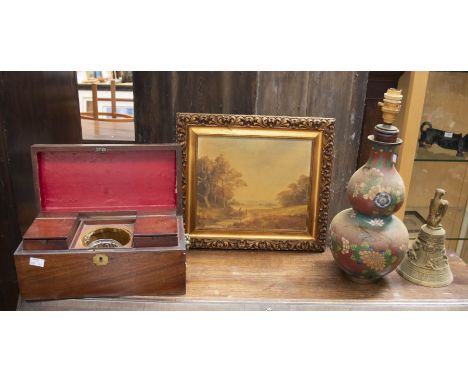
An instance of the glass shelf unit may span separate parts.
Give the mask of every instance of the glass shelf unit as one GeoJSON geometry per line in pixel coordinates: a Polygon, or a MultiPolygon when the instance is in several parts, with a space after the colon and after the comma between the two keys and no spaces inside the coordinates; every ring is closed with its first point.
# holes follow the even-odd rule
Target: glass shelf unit
{"type": "Polygon", "coordinates": [[[431,146],[427,146],[423,148],[418,147],[416,154],[415,160],[416,162],[420,161],[422,162],[426,161],[431,162],[468,162],[468,153],[464,153],[463,157],[456,157],[456,150],[452,150],[444,149],[433,145],[431,146]]]}
{"type": "MultiPolygon", "coordinates": [[[[447,251],[456,253],[468,263],[468,151],[461,156],[456,156],[456,150],[445,149],[435,144],[429,145],[425,143],[424,147],[417,147],[412,173],[404,219],[410,234],[410,239],[415,239],[421,225],[425,223],[430,203],[436,188],[443,188],[446,192],[445,198],[449,203],[449,208],[443,220],[442,224],[446,231],[446,245],[447,251]]],[[[431,123],[434,128],[447,132],[460,133],[464,136],[468,133],[468,107],[468,72],[430,72],[428,79],[423,109],[420,122],[426,121],[431,123]]]]}
{"type": "MultiPolygon", "coordinates": [[[[461,226],[460,221],[464,221],[465,208],[449,207],[443,220],[443,226],[446,231],[446,240],[468,240],[468,237],[461,232],[461,226]]],[[[406,209],[404,218],[404,222],[408,229],[410,236],[414,236],[415,239],[420,228],[426,222],[425,219],[428,213],[428,208],[420,207],[411,207],[406,209]]]]}

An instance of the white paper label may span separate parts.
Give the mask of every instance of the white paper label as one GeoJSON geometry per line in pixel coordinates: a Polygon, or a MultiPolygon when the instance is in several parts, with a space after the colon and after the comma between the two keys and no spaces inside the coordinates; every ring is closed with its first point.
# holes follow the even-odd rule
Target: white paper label
{"type": "Polygon", "coordinates": [[[444,135],[445,138],[451,138],[453,137],[453,133],[451,132],[445,132],[444,135]]]}
{"type": "Polygon", "coordinates": [[[397,155],[395,152],[392,156],[392,162],[395,163],[396,163],[397,159],[397,155]]]}
{"type": "Polygon", "coordinates": [[[45,261],[44,259],[34,258],[35,257],[30,257],[30,259],[29,264],[33,266],[42,267],[44,267],[45,261]]]}

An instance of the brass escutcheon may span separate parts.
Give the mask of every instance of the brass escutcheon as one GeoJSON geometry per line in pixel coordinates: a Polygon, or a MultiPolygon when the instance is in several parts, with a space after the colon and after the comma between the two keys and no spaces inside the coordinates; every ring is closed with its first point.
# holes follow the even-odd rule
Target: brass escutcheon
{"type": "Polygon", "coordinates": [[[107,265],[109,261],[109,259],[107,255],[98,253],[93,256],[93,262],[94,264],[99,266],[102,265],[107,265]]]}

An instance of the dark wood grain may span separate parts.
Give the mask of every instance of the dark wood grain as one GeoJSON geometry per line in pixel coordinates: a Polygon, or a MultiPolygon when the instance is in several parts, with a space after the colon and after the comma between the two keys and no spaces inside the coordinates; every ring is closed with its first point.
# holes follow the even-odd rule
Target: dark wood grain
{"type": "Polygon", "coordinates": [[[81,143],[81,130],[78,95],[75,72],[7,72],[3,73],[7,95],[5,122],[7,131],[11,178],[21,230],[23,233],[37,215],[38,211],[35,204],[30,150],[31,144],[44,143],[81,143]]]}
{"type": "Polygon", "coordinates": [[[439,310],[468,309],[468,268],[457,256],[450,256],[449,260],[454,277],[453,283],[449,286],[441,288],[426,288],[411,283],[393,272],[377,283],[364,285],[352,282],[336,267],[329,251],[320,254],[272,252],[190,250],[187,253],[187,288],[185,296],[175,297],[147,297],[143,296],[114,299],[93,299],[65,300],[50,302],[22,303],[21,309],[32,310],[81,310],[97,309],[114,310],[142,309],[171,310],[256,310],[260,309],[283,310],[330,310],[341,309],[376,310],[399,309],[408,310],[435,309],[439,310]]]}
{"type": "Polygon", "coordinates": [[[98,252],[108,256],[109,261],[108,265],[94,265],[93,260],[94,253],[89,251],[73,254],[61,251],[56,254],[37,254],[33,253],[16,255],[15,259],[21,296],[25,299],[50,299],[95,296],[122,296],[138,294],[147,295],[162,295],[181,294],[185,293],[185,256],[182,250],[154,252],[116,251],[103,250],[98,252]],[[29,264],[31,256],[46,260],[44,267],[33,266],[29,264]]]}
{"type": "Polygon", "coordinates": [[[23,236],[24,239],[32,239],[55,238],[60,238],[67,239],[70,235],[70,231],[73,236],[76,221],[76,217],[74,218],[36,218],[28,229],[23,236]]]}
{"type": "Polygon", "coordinates": [[[36,218],[23,236],[23,248],[27,250],[64,250],[68,249],[78,226],[79,222],[76,214],[74,218],[36,218]]]}
{"type": "Polygon", "coordinates": [[[134,227],[133,243],[135,248],[150,247],[158,247],[173,246],[177,245],[178,239],[178,229],[176,216],[147,216],[137,215],[134,227]]]}
{"type": "Polygon", "coordinates": [[[296,116],[310,116],[325,117],[325,115],[313,115],[308,113],[308,103],[309,79],[312,74],[309,72],[258,72],[258,87],[257,98],[255,108],[257,114],[296,116]]]}
{"type": "MultiPolygon", "coordinates": [[[[177,245],[178,239],[177,233],[179,230],[177,216],[146,216],[139,214],[136,219],[133,234],[133,245],[135,248],[152,247],[169,247],[177,245]]],[[[179,224],[183,224],[182,219],[179,224]]]]}
{"type": "Polygon", "coordinates": [[[13,252],[21,240],[21,232],[25,231],[37,214],[35,204],[30,153],[30,146],[34,143],[79,143],[81,139],[81,130],[75,72],[0,72],[0,134],[1,138],[0,151],[0,193],[1,197],[0,216],[0,293],[0,309],[15,309],[18,293],[14,265],[13,252]]]}
{"type": "MultiPolygon", "coordinates": [[[[16,307],[18,292],[18,287],[16,281],[16,276],[13,258],[13,253],[21,239],[15,204],[13,191],[11,186],[7,145],[4,125],[2,115],[0,115],[0,310],[11,310],[16,307]]],[[[4,111],[1,107],[4,101],[2,94],[2,86],[0,86],[0,113],[4,111]]]]}
{"type": "Polygon", "coordinates": [[[135,128],[137,143],[164,143],[175,142],[175,113],[180,112],[234,113],[241,114],[254,114],[257,72],[133,72],[134,84],[135,128]]]}
{"type": "Polygon", "coordinates": [[[14,255],[21,295],[23,299],[32,300],[45,300],[61,298],[84,297],[143,295],[175,295],[185,293],[186,278],[185,245],[184,229],[182,217],[177,218],[177,244],[171,247],[155,248],[110,248],[94,250],[29,251],[19,247],[14,255]],[[94,255],[107,255],[109,262],[105,265],[95,265],[94,260],[94,255]],[[44,267],[30,265],[31,258],[44,260],[44,267]]]}
{"type": "MultiPolygon", "coordinates": [[[[37,218],[25,234],[23,244],[15,253],[15,261],[21,295],[26,299],[48,299],[93,296],[122,296],[134,294],[177,294],[185,292],[185,241],[181,205],[181,197],[178,193],[176,204],[167,217],[161,216],[165,211],[155,210],[151,212],[135,211],[87,211],[76,214],[74,219],[70,217],[70,212],[60,213],[56,216],[51,213],[37,218]],[[83,218],[88,222],[135,223],[135,233],[133,239],[133,249],[107,248],[94,251],[86,249],[80,250],[69,248],[78,224],[83,218]],[[92,261],[95,253],[104,254],[109,257],[109,264],[97,265],[92,261]],[[44,268],[30,263],[31,256],[45,261],[44,268]]],[[[43,145],[32,145],[31,152],[33,163],[33,177],[36,193],[36,202],[39,210],[41,205],[40,200],[38,154],[49,152],[90,152],[95,155],[96,151],[108,153],[114,151],[122,152],[143,151],[171,151],[175,153],[177,172],[177,182],[169,185],[180,190],[180,148],[177,144],[155,145],[59,145],[43,145]]],[[[97,154],[100,159],[103,154],[97,154]]]]}
{"type": "Polygon", "coordinates": [[[174,216],[145,216],[137,215],[134,228],[134,235],[177,235],[177,218],[174,216]]]}

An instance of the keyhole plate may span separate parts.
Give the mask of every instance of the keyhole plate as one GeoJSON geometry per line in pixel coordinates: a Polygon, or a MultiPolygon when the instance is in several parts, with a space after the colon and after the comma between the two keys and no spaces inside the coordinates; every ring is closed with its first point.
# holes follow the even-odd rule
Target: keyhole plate
{"type": "Polygon", "coordinates": [[[107,265],[109,261],[109,259],[107,255],[98,253],[93,256],[93,262],[94,264],[99,266],[102,265],[107,265]]]}

